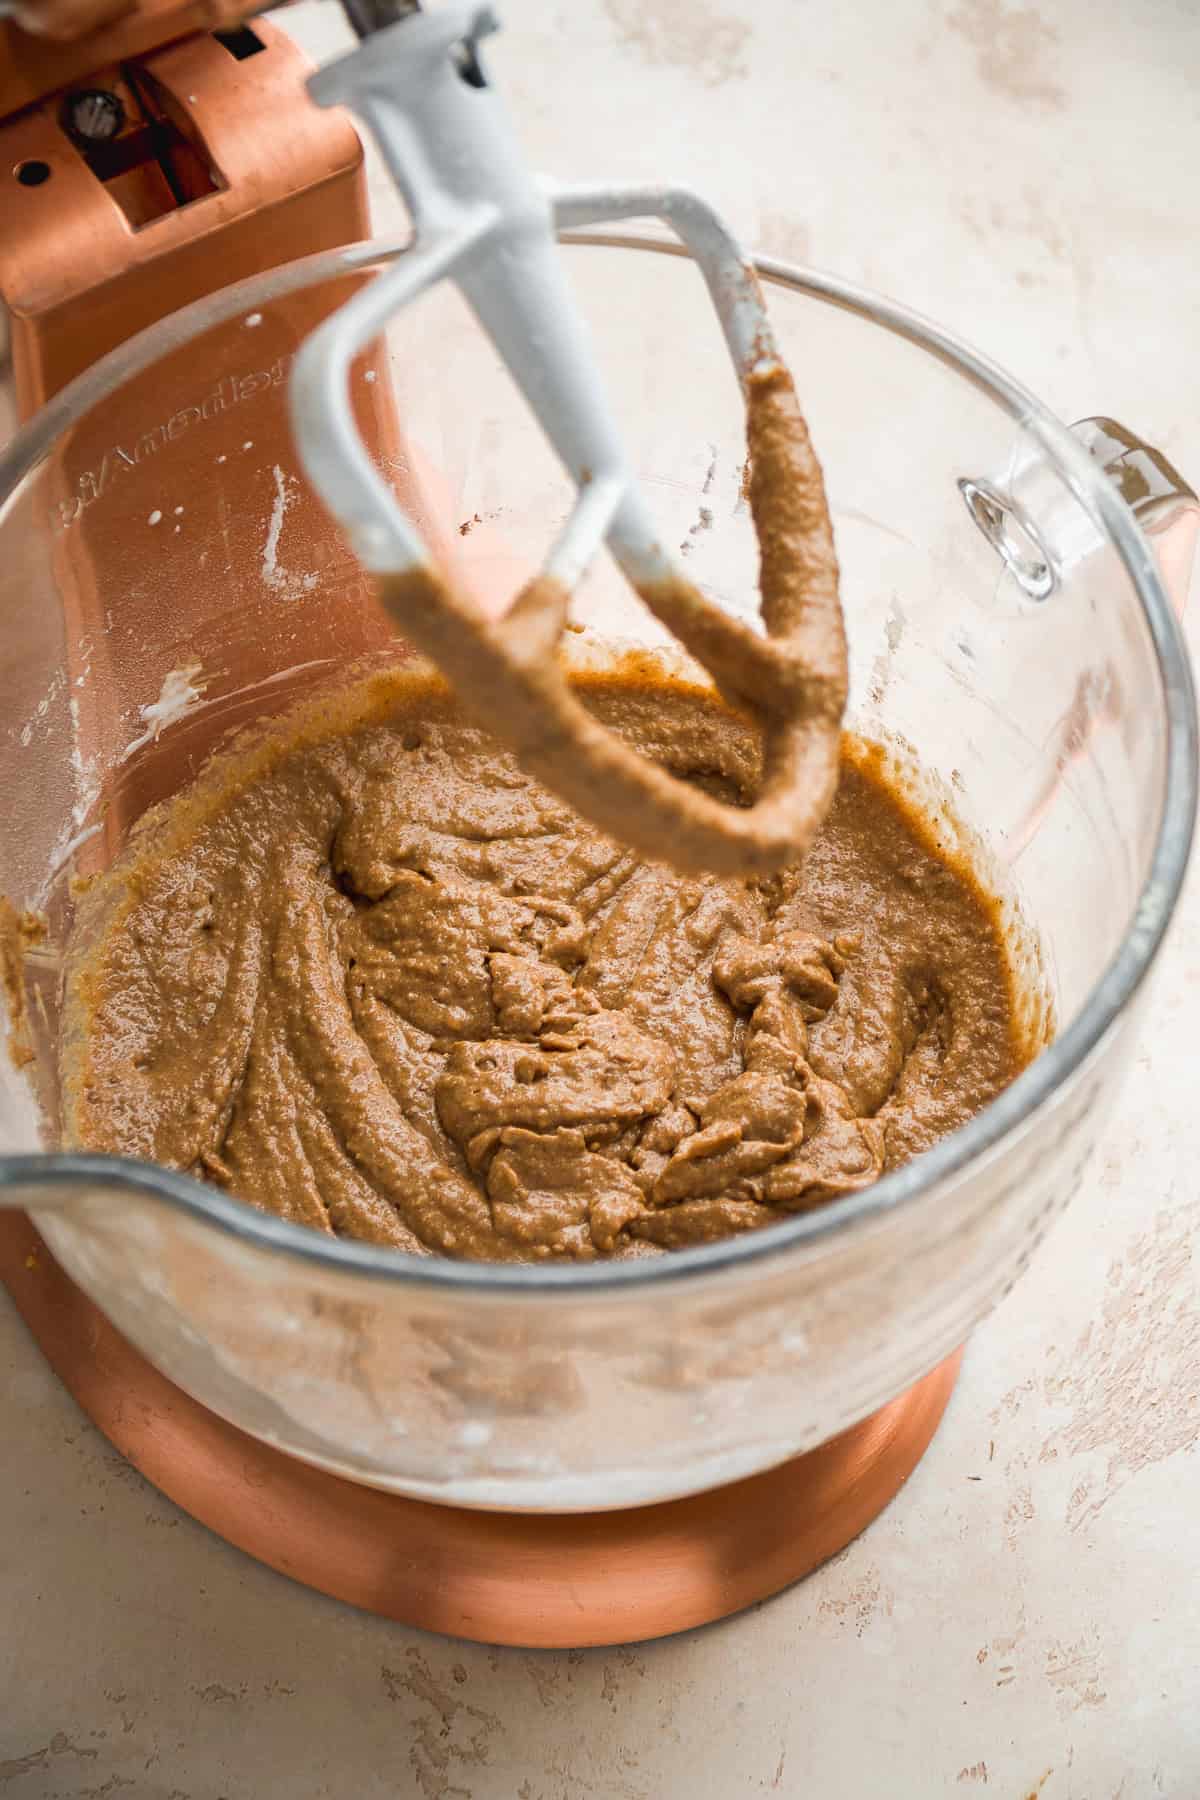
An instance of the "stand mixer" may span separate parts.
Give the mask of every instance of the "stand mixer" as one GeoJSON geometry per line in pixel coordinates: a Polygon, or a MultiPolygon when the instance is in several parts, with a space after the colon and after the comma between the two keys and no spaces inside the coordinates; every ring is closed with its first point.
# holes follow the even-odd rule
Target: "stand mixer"
{"type": "MultiPolygon", "coordinates": [[[[27,1223],[11,1214],[0,1221],[4,1276],[40,1342],[77,1397],[149,1478],[232,1541],[319,1588],[421,1625],[501,1641],[548,1644],[612,1642],[700,1624],[779,1589],[850,1540],[902,1484],[930,1440],[955,1380],[958,1354],[831,1442],[739,1482],[628,1511],[537,1513],[461,1510],[355,1484],[257,1441],[181,1392],[114,1329],[56,1266],[27,1223]]],[[[303,94],[304,62],[269,21],[219,20],[200,12],[135,15],[55,49],[10,27],[0,114],[22,212],[0,255],[20,409],[28,415],[109,348],[192,300],[312,251],[333,250],[368,236],[359,145],[344,120],[315,110],[303,94]]],[[[606,534],[631,581],[718,680],[739,693],[731,672],[749,655],[780,727],[781,790],[804,793],[818,809],[841,700],[842,671],[814,657],[805,614],[785,609],[768,619],[765,639],[707,605],[665,560],[601,415],[601,456],[593,456],[598,392],[563,417],[557,401],[538,394],[536,360],[523,379],[583,496],[525,612],[531,652],[496,631],[488,605],[451,613],[441,593],[426,623],[425,646],[470,683],[480,648],[503,660],[545,722],[562,699],[544,680],[568,591],[606,534]],[[590,432],[573,444],[568,427],[587,416],[590,432]]],[[[387,574],[423,567],[446,546],[418,488],[381,484],[377,467],[399,464],[400,427],[383,378],[357,388],[353,415],[345,402],[352,356],[372,343],[391,307],[436,268],[459,223],[427,198],[412,211],[443,248],[342,294],[298,287],[291,324],[296,337],[295,444],[317,492],[347,529],[359,565],[387,574]]],[[[779,366],[744,261],[703,210],[670,195],[561,197],[558,224],[658,210],[683,229],[702,264],[711,253],[717,305],[743,385],[779,366]]],[[[385,40],[426,45],[455,99],[477,97],[479,14],[473,10],[390,21],[353,17],[373,43],[317,78],[318,97],[331,101],[367,90],[364,113],[385,105],[375,94],[385,40]]],[[[650,803],[641,839],[699,865],[754,848],[719,818],[690,819],[674,795],[651,794],[614,788],[618,827],[638,842],[634,804],[650,803]]],[[[131,429],[77,454],[57,505],[111,559],[120,549],[104,539],[105,453],[140,441],[156,409],[151,376],[136,376],[124,402],[131,429]]],[[[1152,528],[1191,528],[1191,496],[1169,469],[1114,428],[1092,441],[1152,528]]],[[[970,514],[1015,580],[1030,555],[1020,469],[963,490],[970,514]]],[[[161,424],[172,446],[243,400],[223,384],[161,424]]],[[[160,511],[143,456],[125,479],[147,518],[160,511]]],[[[12,1180],[29,1205],[52,1205],[43,1171],[23,1170],[12,1180]]],[[[324,531],[311,502],[299,497],[288,512],[289,531],[324,531]]],[[[280,471],[281,518],[289,463],[251,425],[264,463],[280,471]]],[[[95,603],[82,590],[75,598],[79,642],[95,624],[95,603]]],[[[270,392],[276,364],[265,351],[251,380],[270,392]]],[[[102,863],[118,818],[84,848],[102,863]]],[[[483,320],[498,341],[511,324],[501,307],[483,320]]],[[[545,314],[562,323],[572,316],[551,291],[545,314]]],[[[766,856],[791,854],[794,838],[774,836],[766,856]]],[[[487,285],[469,293],[478,315],[488,313],[487,285]]],[[[448,115],[431,104],[425,128],[437,133],[448,115]]],[[[407,141],[396,153],[401,174],[418,153],[407,141]]],[[[365,376],[385,374],[366,347],[365,376]]],[[[827,624],[836,592],[818,593],[827,624]]],[[[569,349],[568,366],[579,374],[587,359],[569,349]]]]}

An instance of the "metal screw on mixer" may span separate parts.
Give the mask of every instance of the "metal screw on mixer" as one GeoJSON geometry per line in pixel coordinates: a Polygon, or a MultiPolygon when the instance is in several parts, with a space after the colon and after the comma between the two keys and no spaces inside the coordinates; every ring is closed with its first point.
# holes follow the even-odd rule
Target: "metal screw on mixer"
{"type": "Polygon", "coordinates": [[[119,133],[125,122],[125,109],[118,95],[103,89],[82,89],[69,95],[63,105],[63,123],[68,132],[80,143],[91,145],[106,143],[119,133]]]}

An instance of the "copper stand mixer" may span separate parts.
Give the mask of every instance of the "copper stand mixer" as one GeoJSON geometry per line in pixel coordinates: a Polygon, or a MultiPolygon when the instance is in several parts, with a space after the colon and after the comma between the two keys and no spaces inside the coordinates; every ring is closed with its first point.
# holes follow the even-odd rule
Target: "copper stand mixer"
{"type": "MultiPolygon", "coordinates": [[[[414,1624],[491,1641],[551,1645],[617,1642],[700,1625],[776,1591],[842,1547],[886,1504],[915,1466],[937,1426],[958,1370],[955,1355],[878,1413],[805,1457],[696,1498],[608,1513],[527,1516],[458,1510],[379,1493],[298,1463],[237,1430],[192,1401],[141,1357],[57,1268],[25,1219],[0,1212],[0,1253],[5,1280],[49,1359],[84,1407],[148,1478],[231,1541],[310,1585],[414,1624]]],[[[314,111],[303,93],[303,60],[267,21],[246,25],[199,12],[135,16],[54,52],[8,25],[0,109],[19,222],[0,254],[0,291],[8,308],[21,409],[30,412],[112,345],[199,295],[313,249],[345,245],[368,235],[359,145],[344,120],[314,111]]],[[[58,505],[87,531],[100,510],[89,505],[129,446],[158,431],[185,441],[212,408],[251,403],[259,380],[272,384],[330,309],[295,308],[286,341],[271,341],[236,391],[197,392],[196,405],[158,421],[151,393],[143,392],[112,442],[71,446],[58,505]]],[[[356,420],[364,439],[401,430],[379,380],[356,420]]],[[[143,512],[154,506],[153,444],[119,477],[143,512]]],[[[362,641],[387,642],[391,623],[363,605],[362,641]]],[[[77,581],[72,596],[81,640],[90,621],[88,587],[77,581]]],[[[120,548],[95,532],[88,553],[111,558],[120,548]]]]}

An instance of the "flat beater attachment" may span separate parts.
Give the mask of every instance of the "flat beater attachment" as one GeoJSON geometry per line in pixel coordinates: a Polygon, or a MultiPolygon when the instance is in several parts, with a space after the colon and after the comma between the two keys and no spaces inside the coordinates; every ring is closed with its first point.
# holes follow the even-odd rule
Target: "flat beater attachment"
{"type": "Polygon", "coordinates": [[[293,420],[305,471],[379,584],[401,632],[446,673],[466,709],[513,748],[525,768],[598,825],[643,853],[691,871],[746,874],[773,872],[806,848],[824,818],[836,784],[840,723],[846,695],[846,654],[834,551],[821,474],[787,371],[779,357],[755,272],[720,219],[698,197],[678,189],[550,189],[526,171],[504,112],[481,67],[478,44],[497,24],[488,7],[451,5],[385,26],[309,82],[318,104],[350,106],[369,126],[412,213],[412,247],[311,334],[298,359],[292,386],[293,420]],[[673,227],[704,277],[745,396],[750,504],[760,548],[760,634],[703,596],[660,541],[623,449],[561,261],[556,232],[636,216],[654,216],[673,227]],[[510,371],[579,492],[576,504],[540,571],[499,619],[449,588],[358,434],[348,397],[351,360],[421,291],[445,279],[457,285],[510,371]],[[708,671],[722,692],[762,721],[764,760],[761,791],[750,807],[727,805],[646,760],[594,719],[573,691],[556,653],[570,595],[603,542],[646,605],[708,671]]]}

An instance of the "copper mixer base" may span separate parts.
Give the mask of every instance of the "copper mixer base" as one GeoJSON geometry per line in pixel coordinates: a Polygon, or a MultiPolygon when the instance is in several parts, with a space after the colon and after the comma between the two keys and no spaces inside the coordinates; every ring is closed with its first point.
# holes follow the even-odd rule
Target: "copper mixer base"
{"type": "Polygon", "coordinates": [[[524,1515],[462,1510],[388,1495],[311,1468],[253,1439],[191,1399],[149,1364],[62,1272],[24,1215],[0,1213],[0,1275],[51,1366],[95,1424],[149,1481],[226,1541],[301,1583],[366,1610],[432,1631],[488,1643],[547,1648],[595,1646],[650,1639],[715,1621],[781,1591],[837,1552],[873,1520],[913,1471],[936,1431],[957,1377],[960,1351],[870,1418],[817,1449],[766,1473],[691,1498],[621,1511],[590,1514],[524,1515]]]}

